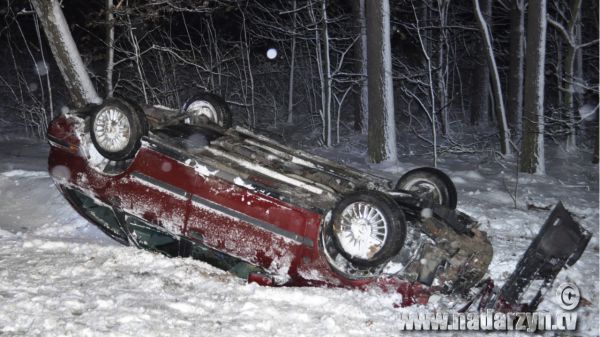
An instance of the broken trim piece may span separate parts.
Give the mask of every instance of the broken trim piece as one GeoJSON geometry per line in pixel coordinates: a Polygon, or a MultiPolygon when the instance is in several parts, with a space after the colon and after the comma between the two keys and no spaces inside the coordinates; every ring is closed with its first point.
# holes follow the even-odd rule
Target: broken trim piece
{"type": "Polygon", "coordinates": [[[314,244],[312,240],[308,238],[289,231],[285,230],[274,225],[239,212],[235,210],[216,203],[197,195],[192,195],[192,202],[212,209],[234,218],[245,222],[281,236],[292,240],[312,248],[314,244]]]}

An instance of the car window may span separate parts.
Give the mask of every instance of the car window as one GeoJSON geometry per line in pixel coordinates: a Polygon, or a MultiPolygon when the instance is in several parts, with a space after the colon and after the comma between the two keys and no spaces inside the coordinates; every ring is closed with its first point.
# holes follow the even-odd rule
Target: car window
{"type": "Polygon", "coordinates": [[[97,201],[90,197],[74,189],[69,189],[67,193],[71,200],[77,207],[81,211],[95,223],[102,230],[108,235],[121,242],[127,245],[127,236],[121,227],[118,219],[115,215],[112,209],[106,206],[102,205],[97,201]]]}
{"type": "Polygon", "coordinates": [[[141,219],[130,215],[126,215],[126,224],[128,229],[135,239],[138,245],[143,248],[148,250],[160,252],[171,257],[180,256],[180,251],[179,240],[175,237],[146,222],[141,219]]]}

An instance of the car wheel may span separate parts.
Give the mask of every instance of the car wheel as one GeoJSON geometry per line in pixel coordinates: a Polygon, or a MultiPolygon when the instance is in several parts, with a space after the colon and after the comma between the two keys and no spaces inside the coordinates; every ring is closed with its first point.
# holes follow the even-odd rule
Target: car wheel
{"type": "Polygon", "coordinates": [[[108,159],[115,161],[125,160],[134,156],[140,146],[141,137],[146,134],[148,129],[145,116],[140,108],[135,107],[134,103],[124,101],[124,100],[114,98],[107,100],[96,108],[92,114],[90,122],[90,136],[96,150],[103,156],[108,159]]]}
{"type": "Polygon", "coordinates": [[[402,247],[406,236],[406,226],[404,213],[399,207],[396,202],[383,193],[375,191],[361,191],[352,194],[341,200],[334,210],[332,220],[328,225],[326,233],[332,237],[335,246],[341,255],[357,266],[373,267],[379,265],[396,255],[402,247]]]}
{"type": "Polygon", "coordinates": [[[457,194],[456,189],[452,181],[446,174],[439,170],[434,168],[425,167],[412,170],[403,175],[398,182],[395,189],[407,191],[414,193],[418,197],[424,199],[433,201],[435,203],[451,209],[455,209],[457,204],[457,194]]]}
{"type": "Polygon", "coordinates": [[[216,124],[224,128],[229,128],[232,124],[232,115],[226,102],[220,97],[216,95],[208,93],[202,93],[192,97],[185,102],[182,108],[182,113],[189,116],[183,121],[188,124],[195,125],[206,123],[206,121],[216,124]]]}

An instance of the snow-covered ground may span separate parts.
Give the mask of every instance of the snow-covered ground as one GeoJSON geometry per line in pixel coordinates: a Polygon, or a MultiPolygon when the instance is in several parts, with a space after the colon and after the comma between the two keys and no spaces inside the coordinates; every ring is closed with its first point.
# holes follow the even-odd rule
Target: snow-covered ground
{"type": "MultiPolygon", "coordinates": [[[[199,261],[168,257],[118,245],[74,212],[54,187],[46,171],[47,145],[30,141],[0,140],[0,336],[184,336],[213,335],[236,336],[387,336],[408,334],[399,330],[399,316],[404,311],[432,311],[435,305],[397,309],[393,304],[399,301],[398,295],[352,290],[312,288],[274,288],[257,286],[199,261]]],[[[516,210],[510,192],[515,186],[515,164],[499,162],[486,155],[445,155],[439,165],[452,175],[459,191],[459,207],[479,220],[492,239],[495,255],[490,269],[492,277],[500,283],[504,281],[549,213],[538,209],[527,210],[528,204],[540,207],[553,206],[559,199],[594,236],[580,261],[572,268],[560,274],[554,287],[566,280],[576,282],[586,300],[579,308],[578,335],[598,336],[598,284],[599,280],[598,203],[598,166],[589,164],[589,153],[567,153],[552,148],[547,155],[548,176],[519,175],[516,210]]],[[[333,159],[348,161],[361,167],[364,157],[350,141],[343,146],[321,153],[333,159]]],[[[551,289],[539,309],[551,312],[560,312],[551,289]]],[[[406,156],[399,171],[428,163],[422,157],[406,156]]],[[[421,336],[465,335],[464,333],[416,332],[421,336]]],[[[505,332],[488,335],[506,336],[505,332]]]]}

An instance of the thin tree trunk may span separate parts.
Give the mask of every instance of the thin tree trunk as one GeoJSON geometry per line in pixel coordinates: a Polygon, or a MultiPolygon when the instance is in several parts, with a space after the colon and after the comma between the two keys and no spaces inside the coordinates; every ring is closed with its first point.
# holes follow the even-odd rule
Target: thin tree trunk
{"type": "MultiPolygon", "coordinates": [[[[424,58],[425,57],[427,68],[427,73],[429,93],[430,97],[431,109],[430,111],[427,110],[424,104],[420,104],[430,120],[431,126],[432,141],[433,163],[433,167],[437,167],[437,132],[436,123],[437,125],[435,110],[436,112],[436,102],[432,74],[432,64],[430,55],[425,42],[423,38],[423,34],[421,32],[419,21],[414,5],[412,5],[414,17],[415,18],[417,35],[424,58]]],[[[427,9],[423,12],[427,14],[427,9]]],[[[421,101],[417,98],[420,103],[421,101]]],[[[425,4],[426,8],[427,4],[425,4]]]]}
{"type": "Polygon", "coordinates": [[[447,24],[447,19],[449,0],[438,0],[438,4],[439,26],[437,44],[437,64],[436,66],[438,69],[436,73],[436,99],[438,100],[437,104],[439,111],[442,135],[448,135],[449,131],[449,120],[447,103],[448,99],[448,95],[446,75],[448,72],[448,64],[446,61],[446,32],[445,27],[447,24]]]}
{"type": "Polygon", "coordinates": [[[294,103],[293,99],[294,85],[295,59],[296,49],[296,41],[297,11],[297,0],[293,0],[293,26],[291,52],[291,60],[289,76],[289,81],[288,104],[288,109],[287,123],[292,125],[293,119],[293,107],[294,103]]]}
{"type": "Polygon", "coordinates": [[[574,83],[576,80],[574,69],[578,50],[580,46],[576,41],[577,37],[577,26],[580,21],[579,18],[581,10],[582,0],[573,0],[571,4],[570,11],[571,16],[567,23],[566,28],[554,20],[549,21],[563,36],[565,40],[566,52],[563,65],[564,73],[563,79],[564,85],[558,89],[564,91],[564,109],[568,125],[567,130],[566,149],[570,151],[576,148],[576,108],[574,98],[575,94],[574,83]]]}
{"type": "Polygon", "coordinates": [[[573,151],[576,147],[575,109],[574,98],[574,87],[573,83],[574,79],[574,67],[576,52],[576,50],[574,46],[567,44],[566,54],[564,64],[564,72],[565,86],[564,104],[566,109],[567,121],[568,124],[567,129],[568,130],[566,142],[566,151],[573,151]]]}
{"type": "MultiPolygon", "coordinates": [[[[474,78],[472,90],[471,113],[471,117],[470,119],[471,125],[477,125],[484,121],[488,120],[490,82],[490,69],[486,58],[480,58],[478,61],[480,62],[474,70],[474,78]]],[[[487,18],[491,17],[491,10],[492,4],[491,0],[481,0],[481,7],[482,15],[487,18]]],[[[483,38],[479,44],[479,51],[477,55],[481,55],[485,52],[485,48],[483,38]]]]}
{"type": "Polygon", "coordinates": [[[511,19],[510,42],[510,48],[509,55],[510,59],[508,81],[508,123],[515,136],[519,137],[521,133],[521,124],[523,109],[523,87],[524,65],[524,50],[525,52],[524,39],[525,34],[524,27],[524,15],[525,5],[524,0],[512,0],[511,5],[511,19]]]}
{"type": "Polygon", "coordinates": [[[568,23],[568,33],[570,36],[570,42],[565,44],[567,47],[564,66],[565,92],[564,102],[567,114],[568,124],[568,133],[566,143],[566,148],[569,152],[576,148],[576,121],[575,112],[576,108],[574,99],[575,93],[574,83],[576,80],[574,71],[575,61],[577,55],[576,30],[576,25],[579,20],[582,0],[574,0],[571,7],[571,17],[568,23]]]}
{"type": "Polygon", "coordinates": [[[367,68],[367,39],[365,17],[365,0],[352,0],[354,13],[358,27],[358,31],[359,37],[355,45],[356,63],[357,72],[360,76],[359,87],[359,91],[356,97],[357,101],[355,113],[354,129],[364,134],[367,134],[368,128],[368,91],[367,68]]]}
{"type": "Polygon", "coordinates": [[[106,97],[113,97],[113,80],[114,58],[114,23],[113,6],[114,8],[113,0],[107,0],[106,5],[107,37],[107,52],[106,85],[106,97]]]}
{"type": "Polygon", "coordinates": [[[130,16],[128,13],[127,17],[128,23],[129,37],[131,40],[134,52],[134,59],[140,82],[140,84],[144,98],[144,103],[149,104],[148,91],[146,88],[146,82],[144,74],[144,69],[140,52],[139,43],[137,38],[134,32],[133,24],[130,16]]]}
{"type": "Polygon", "coordinates": [[[544,174],[545,170],[544,147],[544,72],[547,18],[546,20],[546,0],[529,0],[527,32],[527,46],[528,52],[526,58],[525,90],[524,95],[523,139],[521,155],[521,172],[544,174]]]}
{"type": "MultiPolygon", "coordinates": [[[[563,44],[559,37],[558,38],[558,33],[555,32],[554,37],[555,40],[557,53],[556,58],[556,66],[557,88],[557,103],[559,107],[563,107],[564,103],[563,96],[564,98],[564,93],[562,89],[563,87],[564,76],[563,63],[564,56],[563,44]]],[[[557,118],[561,118],[561,114],[559,110],[557,118]]]]}
{"type": "Polygon", "coordinates": [[[491,34],[479,7],[479,0],[473,0],[475,14],[483,39],[485,47],[484,49],[492,78],[492,85],[494,97],[494,108],[496,115],[497,123],[499,130],[501,153],[505,155],[508,155],[512,152],[509,144],[510,138],[510,132],[507,125],[506,116],[500,79],[494,55],[491,39],[491,34]]]}
{"type": "Polygon", "coordinates": [[[100,103],[101,100],[96,91],[86,70],[60,6],[59,0],[31,0],[32,3],[43,27],[50,47],[70,95],[72,102],[75,107],[82,107],[90,103],[100,103]]]}
{"type": "MultiPolygon", "coordinates": [[[[322,32],[318,29],[314,29],[315,58],[318,72],[320,88],[320,97],[321,103],[319,113],[322,123],[322,140],[325,145],[326,141],[326,124],[327,124],[325,111],[327,106],[326,101],[326,95],[327,91],[326,86],[326,77],[324,73],[324,62],[323,58],[322,45],[323,40],[320,35],[322,32]]],[[[312,6],[312,1],[309,1],[309,14],[312,24],[318,27],[317,22],[317,18],[314,10],[312,6]]]]}
{"type": "Polygon", "coordinates": [[[331,66],[329,47],[328,19],[327,12],[327,0],[322,0],[322,26],[323,24],[322,32],[323,44],[324,60],[323,64],[324,68],[323,72],[326,86],[325,87],[325,95],[324,114],[325,118],[324,131],[325,132],[324,139],[324,144],[328,147],[332,146],[332,115],[331,117],[332,89],[331,66]]]}
{"type": "MultiPolygon", "coordinates": [[[[582,48],[577,48],[576,53],[575,59],[574,78],[575,84],[583,82],[583,52],[582,48]]],[[[579,13],[578,18],[575,24],[575,45],[578,46],[582,44],[582,24],[581,13],[579,13]]],[[[575,87],[575,96],[574,101],[580,106],[583,104],[582,99],[582,89],[575,87]]]]}
{"type": "Polygon", "coordinates": [[[397,162],[395,126],[391,55],[390,26],[390,6],[388,0],[368,0],[366,4],[367,32],[368,53],[369,119],[368,150],[370,161],[374,163],[391,162],[397,162]]]}

